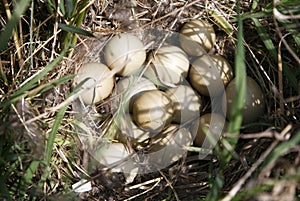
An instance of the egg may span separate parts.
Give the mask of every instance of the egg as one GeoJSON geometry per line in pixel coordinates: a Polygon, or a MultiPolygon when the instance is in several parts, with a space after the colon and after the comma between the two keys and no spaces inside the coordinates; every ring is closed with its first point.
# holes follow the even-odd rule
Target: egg
{"type": "Polygon", "coordinates": [[[183,147],[192,145],[193,139],[191,134],[188,129],[184,127],[180,127],[180,125],[175,124],[171,124],[160,134],[152,138],[149,144],[153,144],[148,155],[149,160],[149,164],[157,168],[164,168],[179,160],[180,158],[184,157],[187,153],[186,149],[183,147]]]}
{"type": "Polygon", "coordinates": [[[120,98],[121,101],[129,104],[129,111],[132,111],[132,105],[134,97],[141,92],[150,90],[154,90],[157,89],[155,85],[149,80],[147,78],[130,75],[132,76],[122,78],[117,82],[115,90],[116,92],[116,96],[121,95],[120,98]]]}
{"type": "Polygon", "coordinates": [[[215,97],[222,94],[224,91],[226,86],[230,81],[233,77],[233,73],[232,68],[228,62],[222,56],[218,55],[207,55],[207,54],[198,58],[192,63],[189,74],[190,83],[199,93],[206,96],[215,97]]]}
{"type": "Polygon", "coordinates": [[[225,118],[222,114],[214,113],[209,113],[202,115],[199,119],[199,123],[196,128],[197,131],[195,132],[196,134],[194,141],[194,145],[197,146],[204,148],[213,148],[216,143],[223,133],[226,132],[227,124],[225,118]],[[205,135],[208,134],[209,136],[205,135]]]}
{"type": "MultiPolygon", "coordinates": [[[[263,115],[265,110],[265,101],[263,93],[260,87],[255,80],[254,81],[251,77],[247,76],[246,79],[246,92],[244,106],[242,114],[243,120],[243,124],[251,123],[252,122],[256,121],[259,117],[263,115]]],[[[236,78],[234,78],[228,85],[225,92],[223,96],[222,107],[223,112],[226,113],[227,118],[229,118],[231,114],[231,110],[233,106],[232,104],[234,99],[236,96],[236,78]]]]}
{"type": "Polygon", "coordinates": [[[145,71],[145,76],[152,80],[154,81],[152,82],[158,83],[161,81],[164,83],[178,84],[182,82],[187,76],[187,75],[189,68],[189,61],[185,52],[180,48],[176,46],[168,45],[169,46],[164,46],[158,49],[155,55],[153,54],[155,53],[150,54],[149,59],[150,60],[152,61],[150,66],[148,67],[146,73],[145,71]]]}
{"type": "Polygon", "coordinates": [[[92,153],[94,158],[102,165],[108,168],[112,172],[120,172],[124,173],[126,179],[126,183],[130,183],[133,181],[137,174],[139,170],[138,165],[137,167],[135,161],[132,156],[131,158],[132,153],[130,153],[128,149],[121,143],[106,143],[108,144],[103,144],[96,150],[92,153]]]}
{"type": "MultiPolygon", "coordinates": [[[[117,163],[126,158],[129,157],[130,153],[129,152],[122,143],[108,143],[108,144],[99,149],[97,153],[96,151],[94,156],[95,156],[101,164],[106,166],[110,166],[117,163]]],[[[122,171],[122,167],[120,166],[121,167],[116,167],[115,166],[114,171],[122,171]]]]}
{"type": "Polygon", "coordinates": [[[80,87],[86,89],[86,91],[80,95],[80,96],[82,100],[85,104],[91,104],[96,103],[108,97],[112,92],[114,85],[115,80],[113,75],[111,75],[111,72],[107,66],[101,63],[84,63],[79,69],[74,79],[74,85],[78,85],[84,82],[82,86],[80,87]]]}
{"type": "Polygon", "coordinates": [[[170,89],[166,90],[166,94],[172,99],[174,112],[173,118],[173,122],[178,123],[184,123],[192,120],[197,118],[200,114],[201,100],[200,96],[196,94],[196,93],[190,86],[186,85],[180,85],[173,88],[168,88],[170,89]]]}
{"type": "Polygon", "coordinates": [[[144,62],[146,58],[146,51],[142,41],[136,36],[132,34],[128,33],[122,33],[115,36],[109,40],[105,46],[104,51],[104,57],[107,64],[111,69],[117,69],[117,74],[121,76],[128,76],[133,74],[142,67],[144,62]]]}
{"type": "Polygon", "coordinates": [[[173,113],[173,105],[172,101],[165,92],[157,90],[152,90],[150,91],[146,91],[139,94],[135,100],[133,104],[133,117],[135,122],[138,126],[144,130],[154,133],[160,131],[171,122],[173,113]]]}
{"type": "Polygon", "coordinates": [[[149,134],[151,133],[140,128],[134,123],[130,114],[129,113],[123,114],[125,115],[114,119],[120,131],[118,134],[118,140],[123,143],[126,143],[128,139],[130,140],[133,146],[148,139],[153,135],[149,134]]]}
{"type": "Polygon", "coordinates": [[[199,56],[203,54],[204,54],[212,49],[216,41],[216,35],[212,25],[205,21],[196,19],[194,19],[190,21],[184,24],[184,25],[180,31],[179,39],[182,49],[190,55],[195,56],[199,56]]]}

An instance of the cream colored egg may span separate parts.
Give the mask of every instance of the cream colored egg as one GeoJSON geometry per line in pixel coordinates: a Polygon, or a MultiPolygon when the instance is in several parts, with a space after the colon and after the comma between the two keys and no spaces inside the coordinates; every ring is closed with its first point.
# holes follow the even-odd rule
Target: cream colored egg
{"type": "Polygon", "coordinates": [[[121,164],[121,161],[126,159],[130,161],[130,154],[128,150],[122,143],[107,143],[109,144],[105,145],[96,151],[94,156],[101,164],[110,168],[112,168],[112,171],[115,172],[120,172],[124,170],[124,164],[121,164]]]}
{"type": "Polygon", "coordinates": [[[197,146],[205,148],[213,148],[214,146],[217,142],[224,132],[226,132],[227,124],[227,123],[224,116],[220,114],[216,113],[209,113],[202,115],[199,119],[199,124],[196,126],[198,127],[194,141],[194,145],[197,146]]]}
{"type": "Polygon", "coordinates": [[[179,37],[181,47],[182,47],[185,52],[190,55],[195,56],[199,56],[206,53],[208,51],[212,49],[216,41],[216,37],[215,32],[212,25],[205,21],[196,19],[193,19],[185,24],[182,28],[180,32],[181,33],[179,37]]]}
{"type": "Polygon", "coordinates": [[[121,94],[120,99],[123,103],[124,104],[125,103],[129,104],[129,110],[132,111],[132,103],[135,96],[139,93],[144,91],[153,90],[157,89],[155,85],[149,80],[147,78],[135,76],[128,76],[130,77],[125,77],[119,80],[116,85],[116,92],[117,96],[121,94]]]}
{"type": "Polygon", "coordinates": [[[185,148],[186,146],[190,146],[192,144],[193,140],[192,136],[188,129],[184,127],[180,127],[179,125],[175,124],[170,124],[164,131],[158,135],[152,138],[149,144],[153,145],[150,150],[151,153],[148,154],[149,159],[149,163],[155,167],[162,168],[167,167],[181,158],[186,155],[187,152],[185,148]]]}
{"type": "Polygon", "coordinates": [[[151,133],[140,128],[134,123],[132,118],[130,114],[128,113],[127,113],[123,115],[125,116],[121,116],[114,119],[116,122],[120,131],[120,132],[118,135],[118,140],[119,140],[124,143],[126,143],[128,139],[132,142],[132,145],[134,145],[145,140],[146,140],[151,137],[151,133]]]}
{"type": "Polygon", "coordinates": [[[145,48],[142,42],[139,38],[132,34],[128,33],[122,33],[115,36],[109,40],[104,49],[104,54],[105,60],[108,66],[112,69],[117,69],[117,74],[122,76],[126,76],[134,74],[137,70],[141,68],[146,58],[146,53],[145,48]]]}
{"type": "Polygon", "coordinates": [[[158,132],[161,130],[171,122],[173,113],[173,105],[172,101],[167,94],[162,91],[156,90],[152,90],[150,91],[146,91],[139,94],[135,100],[133,104],[133,117],[136,124],[141,128],[147,131],[152,132],[158,132]]]}
{"type": "Polygon", "coordinates": [[[185,52],[180,48],[176,46],[172,46],[171,45],[167,46],[164,46],[159,49],[158,50],[154,56],[153,53],[149,56],[149,60],[152,60],[151,64],[145,73],[145,76],[152,80],[156,83],[162,82],[165,83],[178,84],[182,82],[186,77],[189,69],[189,61],[185,52]]]}
{"type": "MultiPolygon", "coordinates": [[[[242,113],[243,119],[243,124],[245,124],[250,123],[255,121],[261,116],[264,114],[265,106],[265,101],[263,93],[259,85],[251,77],[247,76],[246,79],[246,90],[245,103],[244,108],[242,113]]],[[[226,92],[223,96],[222,109],[224,113],[226,112],[227,119],[230,116],[232,107],[233,101],[236,96],[236,78],[234,78],[228,85],[226,88],[226,92]]]]}
{"type": "Polygon", "coordinates": [[[131,154],[125,146],[121,143],[107,143],[106,145],[100,146],[99,145],[99,149],[95,150],[93,153],[94,158],[99,161],[99,163],[107,167],[112,172],[123,172],[125,176],[126,180],[126,183],[130,183],[133,181],[137,174],[139,170],[131,154]]]}
{"type": "Polygon", "coordinates": [[[115,80],[113,75],[112,77],[111,72],[107,66],[101,63],[84,63],[79,69],[74,79],[74,85],[78,85],[83,82],[82,88],[86,89],[86,91],[80,96],[84,103],[89,104],[97,103],[98,102],[108,97],[111,93],[113,89],[115,80]]]}
{"type": "Polygon", "coordinates": [[[233,77],[233,73],[232,68],[228,62],[220,55],[203,55],[195,60],[192,64],[190,69],[189,76],[191,84],[199,93],[206,96],[215,97],[222,94],[226,85],[228,84],[233,77]]]}
{"type": "Polygon", "coordinates": [[[173,88],[169,88],[166,92],[167,95],[172,99],[174,111],[173,120],[173,122],[178,123],[184,123],[190,121],[197,118],[200,114],[201,100],[200,96],[196,94],[194,90],[189,86],[185,85],[180,85],[178,86],[173,88]]]}
{"type": "MultiPolygon", "coordinates": [[[[115,163],[119,162],[129,156],[130,154],[123,144],[121,143],[111,143],[105,147],[104,148],[99,150],[100,151],[98,157],[100,163],[106,166],[109,166],[115,163]]],[[[114,169],[117,170],[117,169],[118,168],[114,169]]]]}

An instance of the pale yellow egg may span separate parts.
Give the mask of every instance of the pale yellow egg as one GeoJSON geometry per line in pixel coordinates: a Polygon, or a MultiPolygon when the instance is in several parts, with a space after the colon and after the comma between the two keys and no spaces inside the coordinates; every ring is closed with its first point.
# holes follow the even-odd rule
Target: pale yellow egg
{"type": "Polygon", "coordinates": [[[120,143],[111,143],[107,142],[107,144],[103,144],[103,145],[98,147],[92,154],[95,159],[98,160],[99,163],[107,168],[112,172],[123,172],[126,179],[126,183],[130,183],[133,181],[137,174],[139,170],[138,166],[136,164],[134,158],[130,155],[134,154],[127,149],[124,144],[120,143]]]}
{"type": "Polygon", "coordinates": [[[189,68],[189,61],[185,52],[180,48],[176,46],[167,45],[169,46],[164,46],[158,49],[155,55],[153,54],[155,53],[150,54],[149,59],[150,60],[152,61],[150,65],[145,73],[145,76],[157,83],[164,82],[161,84],[165,83],[178,84],[182,82],[187,76],[187,75],[189,68]]]}
{"type": "MultiPolygon", "coordinates": [[[[257,82],[253,79],[247,75],[246,80],[246,93],[244,106],[242,114],[243,118],[243,124],[251,123],[252,122],[256,121],[259,117],[263,115],[265,110],[265,99],[262,91],[260,87],[257,82]]],[[[222,109],[224,113],[226,113],[227,118],[229,118],[231,114],[231,110],[233,106],[233,100],[235,99],[236,95],[236,78],[234,78],[228,85],[226,88],[226,94],[225,92],[223,96],[222,109]]]]}
{"type": "Polygon", "coordinates": [[[158,135],[152,138],[149,144],[153,145],[152,146],[148,155],[149,163],[157,167],[163,168],[177,161],[186,155],[187,151],[185,147],[192,145],[193,139],[191,134],[188,129],[184,127],[180,127],[180,125],[175,124],[171,124],[162,132],[158,135]]]}
{"type": "Polygon", "coordinates": [[[155,85],[151,81],[146,78],[133,75],[126,77],[122,78],[117,82],[115,90],[116,92],[116,96],[120,98],[120,103],[126,107],[129,106],[129,111],[132,111],[132,107],[133,99],[140,93],[144,91],[153,90],[157,89],[155,85]]]}
{"type": "Polygon", "coordinates": [[[128,33],[121,33],[111,38],[105,46],[104,51],[104,57],[107,64],[111,69],[117,70],[117,74],[121,76],[128,76],[133,74],[142,67],[144,62],[146,58],[146,51],[143,42],[136,36],[132,34],[128,33]]]}
{"type": "Polygon", "coordinates": [[[226,121],[224,116],[220,114],[216,113],[209,113],[202,115],[199,119],[199,123],[197,129],[196,135],[194,141],[194,145],[205,148],[213,148],[214,146],[217,142],[224,132],[226,132],[227,125],[227,121],[226,121]]]}
{"type": "Polygon", "coordinates": [[[74,79],[74,83],[75,85],[84,84],[80,87],[85,89],[85,92],[80,95],[81,98],[84,103],[89,104],[93,104],[98,102],[108,97],[112,92],[114,85],[115,79],[113,75],[111,75],[109,68],[105,65],[101,63],[97,63],[93,62],[95,63],[86,63],[81,66],[78,71],[74,79]]]}
{"type": "Polygon", "coordinates": [[[125,113],[125,114],[121,116],[115,117],[114,121],[115,121],[120,131],[117,136],[118,140],[122,142],[123,143],[127,143],[128,140],[130,140],[133,146],[151,137],[151,136],[150,132],[144,130],[138,127],[133,121],[131,114],[127,113],[125,113]]]}
{"type": "Polygon", "coordinates": [[[199,56],[204,54],[213,48],[214,45],[216,41],[216,35],[212,25],[205,21],[196,19],[194,19],[184,24],[184,25],[181,30],[179,38],[181,46],[186,53],[193,56],[199,56]]]}
{"type": "Polygon", "coordinates": [[[133,104],[133,117],[136,124],[141,128],[147,131],[152,132],[159,132],[171,122],[173,113],[173,105],[172,101],[165,92],[157,90],[148,91],[142,92],[138,95],[133,104]]]}
{"type": "Polygon", "coordinates": [[[168,96],[172,99],[174,111],[173,120],[173,122],[178,123],[183,123],[194,120],[195,119],[200,116],[201,99],[199,95],[189,86],[185,85],[179,85],[173,88],[169,88],[166,92],[168,96]]]}
{"type": "Polygon", "coordinates": [[[226,86],[230,81],[233,77],[233,73],[232,68],[228,62],[220,55],[209,55],[205,54],[194,61],[191,66],[189,74],[190,82],[193,87],[201,94],[206,96],[215,97],[222,94],[224,91],[226,86]]]}

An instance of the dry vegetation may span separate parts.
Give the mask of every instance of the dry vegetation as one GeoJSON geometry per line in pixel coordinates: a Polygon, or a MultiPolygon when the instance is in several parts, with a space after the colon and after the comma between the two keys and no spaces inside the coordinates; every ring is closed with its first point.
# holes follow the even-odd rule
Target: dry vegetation
{"type": "MultiPolygon", "coordinates": [[[[8,44],[0,53],[0,112],[0,173],[0,199],[24,200],[31,199],[36,200],[73,199],[97,200],[204,200],[209,193],[210,199],[237,200],[275,200],[295,201],[300,198],[300,149],[299,140],[300,97],[299,92],[300,64],[299,60],[300,50],[300,5],[291,0],[276,8],[290,18],[283,20],[279,14],[273,15],[274,8],[271,1],[242,1],[241,6],[244,28],[244,41],[247,74],[259,82],[266,97],[267,108],[265,114],[255,123],[241,128],[238,142],[232,152],[232,159],[226,164],[220,163],[220,156],[217,151],[203,159],[199,160],[198,153],[191,152],[184,158],[167,168],[154,173],[137,176],[133,183],[125,184],[125,177],[121,174],[104,172],[84,149],[76,133],[76,123],[72,106],[72,74],[81,62],[98,59],[103,42],[114,33],[152,28],[177,32],[183,24],[193,18],[201,18],[213,24],[217,34],[217,43],[213,51],[222,55],[234,66],[237,37],[237,9],[235,1],[206,1],[166,0],[114,1],[110,0],[80,1],[46,1],[28,1],[28,7],[15,27],[8,44]],[[72,190],[71,185],[83,178],[92,182],[93,189],[85,193],[75,194],[72,190]],[[82,29],[77,30],[73,28],[68,31],[58,23],[68,24],[82,29]],[[89,37],[83,29],[94,34],[96,38],[89,37]],[[224,177],[218,173],[224,168],[224,177]]],[[[19,1],[8,2],[5,0],[0,3],[0,27],[2,34],[13,12],[19,4],[19,1]]]]}

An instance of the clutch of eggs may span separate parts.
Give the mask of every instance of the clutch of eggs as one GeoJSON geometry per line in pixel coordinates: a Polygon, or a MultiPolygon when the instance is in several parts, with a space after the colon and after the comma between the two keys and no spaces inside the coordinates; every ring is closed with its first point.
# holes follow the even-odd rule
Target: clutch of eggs
{"type": "MultiPolygon", "coordinates": [[[[232,68],[225,58],[219,55],[213,55],[207,54],[214,46],[216,38],[212,25],[202,20],[191,20],[182,27],[179,37],[180,47],[169,45],[162,46],[156,51],[151,51],[147,58],[150,63],[143,77],[135,74],[145,67],[146,51],[143,42],[135,35],[128,33],[117,34],[108,41],[104,48],[104,58],[106,65],[102,63],[86,63],[80,67],[74,80],[75,85],[86,89],[80,96],[85,104],[92,104],[97,103],[110,96],[115,88],[113,95],[118,98],[119,107],[126,111],[118,116],[114,120],[119,128],[118,140],[123,143],[112,143],[106,147],[106,151],[95,152],[96,157],[103,165],[114,168],[112,170],[117,172],[136,167],[128,164],[122,167],[113,166],[117,162],[131,155],[124,145],[129,138],[133,144],[147,140],[151,147],[150,163],[159,163],[163,166],[174,162],[186,154],[183,146],[190,146],[195,136],[194,145],[212,149],[211,143],[205,135],[210,134],[216,142],[226,127],[226,120],[222,115],[213,113],[200,116],[201,96],[217,97],[223,94],[223,113],[229,118],[232,100],[235,96],[235,83],[232,68]],[[179,125],[194,120],[198,121],[200,125],[190,131],[186,128],[179,125]],[[190,65],[189,56],[196,56],[195,60],[190,65]],[[119,77],[115,87],[115,76],[119,77]],[[190,86],[183,81],[189,80],[190,86]],[[167,89],[161,86],[168,86],[172,86],[167,89]]],[[[264,111],[264,101],[262,93],[256,82],[252,78],[247,78],[247,94],[243,116],[245,123],[251,122],[257,119],[264,111]]]]}

